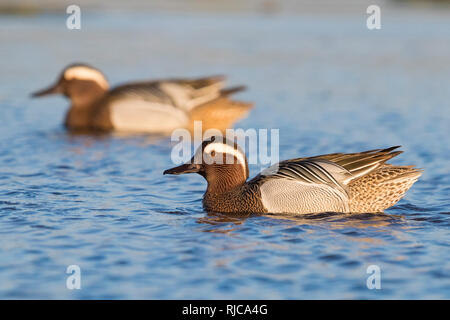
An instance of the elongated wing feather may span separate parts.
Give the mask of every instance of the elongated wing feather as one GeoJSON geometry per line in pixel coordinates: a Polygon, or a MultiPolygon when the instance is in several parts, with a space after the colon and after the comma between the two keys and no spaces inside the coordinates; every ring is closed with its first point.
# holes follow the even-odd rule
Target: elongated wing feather
{"type": "Polygon", "coordinates": [[[327,160],[321,159],[308,159],[297,161],[284,161],[266,170],[249,182],[249,185],[255,184],[259,185],[263,205],[269,212],[276,213],[311,213],[332,211],[333,212],[348,212],[348,200],[350,196],[347,186],[341,182],[351,175],[347,170],[336,164],[327,160]]]}
{"type": "Polygon", "coordinates": [[[304,160],[321,159],[330,161],[348,170],[352,174],[349,178],[343,181],[346,185],[350,181],[369,173],[381,166],[386,165],[385,162],[403,152],[401,151],[393,151],[401,146],[395,146],[390,148],[380,149],[375,149],[357,153],[337,153],[321,155],[307,158],[300,158],[288,160],[285,162],[295,162],[304,160]]]}
{"type": "Polygon", "coordinates": [[[108,98],[109,102],[130,98],[143,100],[149,102],[176,107],[186,112],[190,112],[194,108],[219,98],[228,96],[234,93],[244,90],[246,86],[239,86],[227,89],[224,89],[225,80],[225,76],[214,76],[192,79],[186,79],[178,78],[140,82],[132,83],[119,86],[112,89],[108,94],[108,98]]]}
{"type": "Polygon", "coordinates": [[[284,161],[263,171],[259,176],[255,177],[255,179],[267,180],[268,179],[284,179],[295,180],[304,184],[319,185],[325,185],[346,193],[346,185],[342,182],[351,177],[350,172],[336,163],[323,159],[317,159],[309,158],[296,161],[297,160],[290,160],[284,161]]]}
{"type": "Polygon", "coordinates": [[[175,106],[170,96],[159,88],[159,82],[155,81],[148,82],[140,82],[127,84],[116,87],[109,91],[107,99],[111,102],[119,100],[132,99],[139,99],[148,102],[170,105],[171,106],[175,106]]]}

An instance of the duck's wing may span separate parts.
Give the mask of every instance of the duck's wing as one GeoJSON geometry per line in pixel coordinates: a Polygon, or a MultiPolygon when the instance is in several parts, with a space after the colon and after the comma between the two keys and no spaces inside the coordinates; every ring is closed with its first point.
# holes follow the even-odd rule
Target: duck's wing
{"type": "MultiPolygon", "coordinates": [[[[194,79],[172,79],[131,83],[115,87],[106,94],[101,105],[108,108],[113,126],[118,130],[122,129],[127,131],[164,132],[169,132],[174,129],[188,126],[192,117],[194,108],[220,99],[243,89],[245,87],[237,87],[229,89],[223,89],[224,77],[219,76],[194,79]]],[[[198,116],[210,108],[203,108],[194,114],[198,116]]],[[[219,109],[215,106],[214,110],[219,109]]]]}
{"type": "Polygon", "coordinates": [[[109,103],[112,103],[120,100],[137,99],[153,103],[158,103],[163,104],[169,106],[176,107],[176,106],[170,96],[160,88],[161,81],[150,81],[146,82],[140,82],[130,83],[118,86],[110,90],[107,95],[107,99],[109,103]]]}
{"type": "Polygon", "coordinates": [[[394,151],[401,146],[394,146],[383,149],[375,149],[357,153],[339,153],[327,154],[306,158],[298,158],[285,161],[286,162],[296,162],[306,160],[323,159],[336,164],[346,169],[351,173],[351,177],[346,183],[346,185],[350,181],[367,174],[382,166],[387,166],[386,161],[402,153],[402,151],[394,151]]]}
{"type": "Polygon", "coordinates": [[[222,75],[215,75],[217,76],[212,76],[197,78],[192,78],[188,79],[184,78],[176,78],[164,81],[166,82],[170,82],[190,89],[198,92],[198,94],[201,94],[211,90],[217,91],[223,88],[226,80],[226,77],[222,75]]]}
{"type": "Polygon", "coordinates": [[[318,187],[329,187],[343,193],[347,192],[346,184],[345,181],[351,177],[351,173],[341,166],[333,162],[323,159],[308,158],[299,160],[294,159],[283,161],[264,170],[252,180],[259,183],[274,179],[283,179],[295,181],[302,184],[318,187]]]}
{"type": "Polygon", "coordinates": [[[249,181],[249,185],[257,184],[263,206],[269,213],[295,213],[300,214],[326,212],[349,212],[348,202],[349,198],[348,189],[344,181],[352,175],[346,169],[330,161],[322,159],[305,159],[296,161],[295,159],[281,162],[263,171],[256,177],[253,180],[249,181]]]}
{"type": "Polygon", "coordinates": [[[232,94],[245,90],[246,86],[238,86],[230,88],[224,88],[225,82],[225,76],[212,76],[214,77],[209,77],[193,79],[174,79],[166,81],[160,83],[159,88],[169,96],[176,105],[185,110],[190,111],[195,108],[204,104],[220,98],[226,97],[232,94]]]}
{"type": "Polygon", "coordinates": [[[385,162],[400,153],[399,151],[392,152],[398,147],[370,150],[365,152],[348,154],[339,153],[322,155],[306,158],[300,158],[283,161],[263,171],[248,184],[258,184],[261,192],[262,202],[269,212],[286,212],[309,213],[330,211],[349,212],[349,202],[350,194],[349,183],[357,178],[372,172],[381,166],[386,166],[385,162]]]}
{"type": "Polygon", "coordinates": [[[237,92],[244,90],[246,86],[240,86],[224,89],[225,79],[224,75],[190,79],[185,79],[179,78],[132,83],[119,86],[114,88],[108,93],[108,100],[115,101],[128,98],[140,99],[154,103],[159,103],[178,108],[187,112],[198,106],[221,97],[225,97],[237,92]]]}

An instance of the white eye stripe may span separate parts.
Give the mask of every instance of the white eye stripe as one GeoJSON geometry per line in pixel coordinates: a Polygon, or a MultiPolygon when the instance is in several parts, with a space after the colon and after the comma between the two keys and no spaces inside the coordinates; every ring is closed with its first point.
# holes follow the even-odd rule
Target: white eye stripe
{"type": "Polygon", "coordinates": [[[207,153],[215,152],[218,153],[222,153],[234,156],[242,166],[245,175],[247,174],[246,170],[246,166],[245,155],[244,155],[238,150],[227,144],[221,143],[210,143],[205,147],[204,152],[207,153]]]}
{"type": "Polygon", "coordinates": [[[67,69],[64,73],[64,79],[68,80],[75,79],[86,80],[90,80],[94,81],[102,87],[102,88],[107,89],[109,88],[109,85],[107,81],[101,72],[97,71],[97,70],[82,66],[76,66],[78,67],[74,67],[67,69]]]}

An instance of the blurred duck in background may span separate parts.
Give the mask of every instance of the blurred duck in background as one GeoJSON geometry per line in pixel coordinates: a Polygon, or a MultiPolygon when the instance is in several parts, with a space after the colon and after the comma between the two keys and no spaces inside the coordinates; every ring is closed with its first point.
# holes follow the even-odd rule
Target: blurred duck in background
{"type": "Polygon", "coordinates": [[[124,84],[110,89],[108,81],[101,71],[86,64],[72,64],[64,69],[56,83],[49,88],[33,93],[32,97],[39,97],[51,94],[62,94],[70,99],[71,105],[65,120],[65,126],[72,131],[121,131],[126,132],[168,134],[178,128],[185,128],[192,131],[194,121],[202,121],[202,131],[213,128],[222,131],[233,126],[234,122],[246,116],[252,107],[251,103],[234,101],[229,98],[231,94],[244,90],[245,86],[240,86],[224,89],[225,76],[216,76],[193,79],[172,79],[147,81],[124,84]]]}

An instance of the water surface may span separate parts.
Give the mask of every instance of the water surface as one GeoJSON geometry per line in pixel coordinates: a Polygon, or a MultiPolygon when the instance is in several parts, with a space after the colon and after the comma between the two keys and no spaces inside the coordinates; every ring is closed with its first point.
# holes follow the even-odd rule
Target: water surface
{"type": "MultiPolygon", "coordinates": [[[[364,17],[353,15],[325,15],[275,16],[240,14],[159,14],[129,13],[83,13],[82,31],[70,31],[65,28],[65,15],[0,17],[0,61],[2,73],[0,86],[0,298],[65,298],[210,299],[253,298],[257,299],[364,298],[388,299],[401,298],[450,298],[449,234],[450,194],[449,158],[450,90],[450,20],[448,15],[384,15],[382,30],[374,32],[366,30],[364,17]],[[241,99],[255,102],[255,108],[249,117],[236,125],[241,128],[276,128],[280,130],[280,159],[336,152],[354,152],[400,144],[405,153],[394,159],[393,163],[423,167],[426,172],[402,200],[383,215],[348,215],[326,214],[292,218],[265,216],[238,218],[206,214],[200,205],[206,182],[198,175],[170,177],[161,175],[170,166],[170,139],[141,136],[70,136],[60,127],[68,103],[62,98],[31,100],[27,94],[51,83],[64,66],[75,61],[88,62],[104,71],[113,84],[130,80],[173,76],[228,75],[231,84],[247,84],[250,90],[239,95],[241,99]],[[66,290],[66,267],[73,264],[79,265],[82,271],[82,290],[66,290]],[[381,268],[382,290],[370,290],[366,288],[367,267],[374,264],[381,268]]],[[[260,166],[251,166],[251,177],[260,170],[260,166]]]]}

